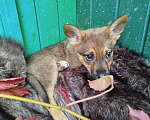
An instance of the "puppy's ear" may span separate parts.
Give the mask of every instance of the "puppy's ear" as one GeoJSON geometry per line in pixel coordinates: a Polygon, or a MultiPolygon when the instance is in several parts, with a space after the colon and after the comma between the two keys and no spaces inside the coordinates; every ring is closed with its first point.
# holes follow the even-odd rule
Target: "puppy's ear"
{"type": "Polygon", "coordinates": [[[75,26],[66,24],[64,27],[64,32],[67,37],[72,45],[76,47],[78,47],[81,42],[85,40],[85,35],[86,37],[85,33],[76,27],[75,26]]]}
{"type": "Polygon", "coordinates": [[[124,28],[126,25],[128,21],[128,17],[129,16],[126,15],[122,16],[117,19],[109,26],[108,27],[105,33],[106,36],[110,36],[114,41],[115,43],[119,38],[121,33],[123,32],[124,28]]]}

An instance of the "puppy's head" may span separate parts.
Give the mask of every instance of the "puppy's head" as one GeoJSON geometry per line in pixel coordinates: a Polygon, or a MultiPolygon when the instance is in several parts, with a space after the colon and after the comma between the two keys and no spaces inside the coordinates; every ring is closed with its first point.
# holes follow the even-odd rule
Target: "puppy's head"
{"type": "Polygon", "coordinates": [[[126,15],[124,15],[116,20],[110,25],[106,27],[91,29],[90,29],[83,31],[79,29],[74,26],[70,25],[65,25],[64,28],[64,32],[72,45],[74,46],[76,50],[77,56],[80,62],[86,67],[93,77],[93,79],[96,79],[108,74],[109,74],[110,66],[112,61],[113,51],[114,45],[115,45],[117,40],[119,39],[121,32],[123,32],[124,28],[126,25],[128,20],[128,16],[126,15]]]}

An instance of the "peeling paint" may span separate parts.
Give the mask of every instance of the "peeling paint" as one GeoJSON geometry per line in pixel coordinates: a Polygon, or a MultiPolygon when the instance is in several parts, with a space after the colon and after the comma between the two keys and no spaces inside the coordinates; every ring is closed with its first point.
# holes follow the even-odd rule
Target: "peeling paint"
{"type": "Polygon", "coordinates": [[[138,9],[138,7],[134,8],[134,11],[137,11],[138,9]]]}
{"type": "Polygon", "coordinates": [[[112,22],[112,21],[111,19],[108,23],[109,26],[112,22]]]}

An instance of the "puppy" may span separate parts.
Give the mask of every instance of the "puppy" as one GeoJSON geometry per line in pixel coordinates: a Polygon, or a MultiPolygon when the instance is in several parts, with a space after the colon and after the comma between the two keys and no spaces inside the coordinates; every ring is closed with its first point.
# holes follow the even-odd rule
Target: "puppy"
{"type": "MultiPolygon", "coordinates": [[[[109,74],[111,62],[112,62],[113,51],[116,41],[118,40],[126,25],[128,20],[128,16],[124,15],[116,20],[110,25],[106,27],[92,29],[84,30],[84,31],[79,29],[72,25],[65,25],[64,28],[64,32],[66,35],[68,39],[61,42],[52,46],[46,48],[32,55],[28,58],[28,66],[27,64],[28,72],[28,77],[27,79],[30,84],[35,88],[38,93],[39,97],[43,99],[43,101],[48,102],[50,102],[50,104],[56,105],[56,103],[53,97],[53,95],[54,87],[57,82],[57,77],[58,73],[57,69],[57,65],[56,63],[62,60],[64,60],[68,62],[71,68],[80,67],[78,66],[84,65],[87,69],[88,71],[91,75],[93,80],[101,77],[105,75],[109,74]]],[[[67,119],[66,117],[61,111],[50,108],[50,112],[55,120],[63,120],[67,119]]]]}

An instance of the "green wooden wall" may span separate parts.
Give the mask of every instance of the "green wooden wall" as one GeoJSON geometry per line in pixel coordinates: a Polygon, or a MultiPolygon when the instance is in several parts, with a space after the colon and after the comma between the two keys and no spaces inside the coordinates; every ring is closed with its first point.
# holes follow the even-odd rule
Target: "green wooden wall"
{"type": "Polygon", "coordinates": [[[71,24],[76,25],[76,1],[74,0],[0,0],[0,35],[7,38],[7,37],[11,37],[19,41],[24,45],[26,53],[27,56],[40,50],[48,46],[56,43],[66,38],[63,32],[63,28],[64,24],[68,23],[71,24]]]}
{"type": "Polygon", "coordinates": [[[129,21],[118,43],[130,50],[134,50],[150,60],[150,27],[149,23],[150,19],[150,0],[0,0],[0,35],[4,37],[11,37],[19,41],[24,45],[26,52],[27,56],[40,50],[48,46],[56,43],[65,39],[66,38],[63,32],[63,28],[64,24],[71,24],[75,25],[81,29],[85,29],[105,26],[110,24],[118,17],[126,14],[129,15],[129,21]]]}

